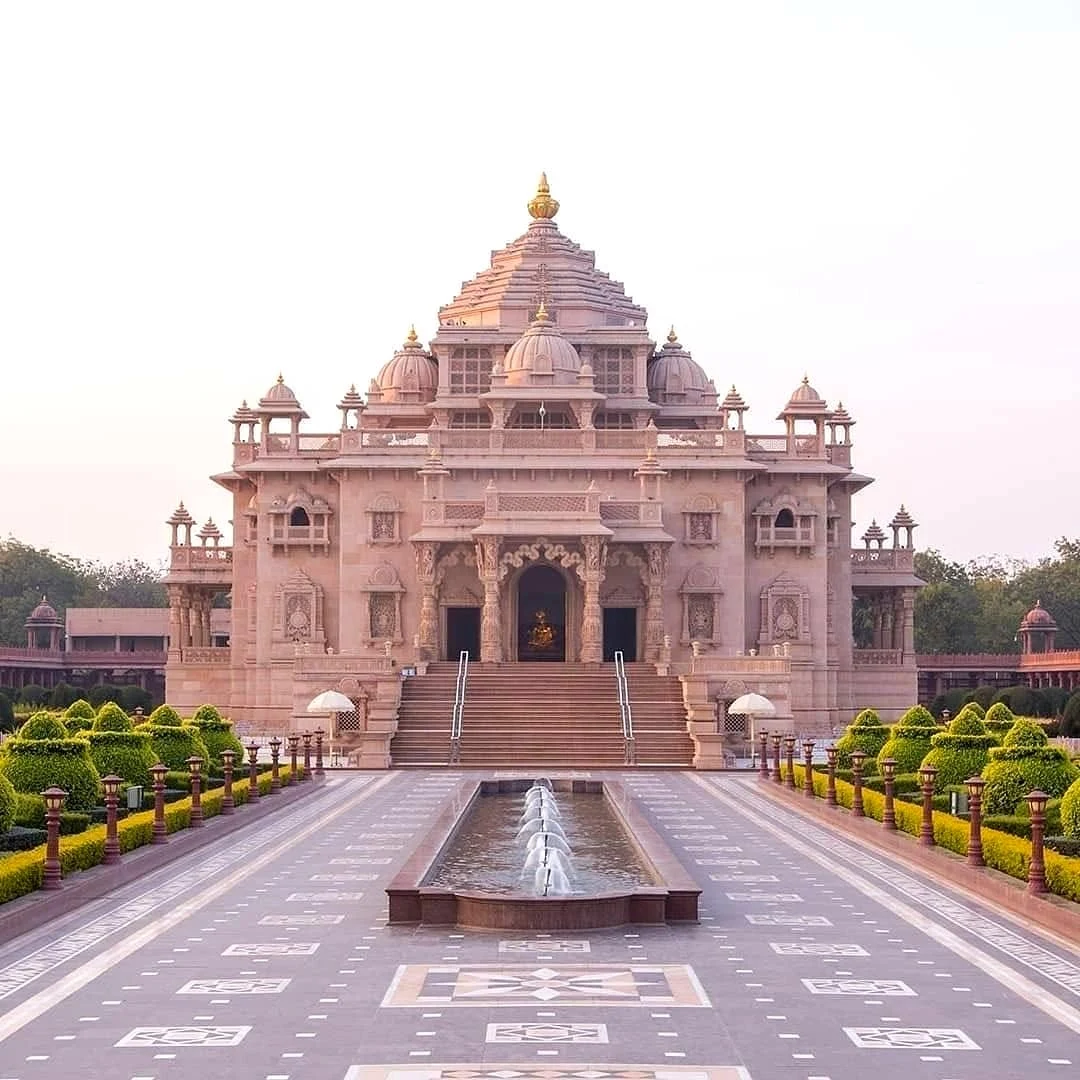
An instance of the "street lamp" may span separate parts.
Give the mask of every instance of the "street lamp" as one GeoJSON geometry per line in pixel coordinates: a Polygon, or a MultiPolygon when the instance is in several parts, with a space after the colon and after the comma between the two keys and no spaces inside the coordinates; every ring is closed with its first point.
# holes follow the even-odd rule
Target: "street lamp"
{"type": "Polygon", "coordinates": [[[853,789],[852,813],[853,817],[864,817],[865,813],[862,794],[862,767],[867,755],[863,750],[854,750],[851,755],[853,778],[852,777],[853,789]]]}
{"type": "Polygon", "coordinates": [[[1028,803],[1031,822],[1031,856],[1028,875],[1028,891],[1037,895],[1044,894],[1048,891],[1045,874],[1044,847],[1044,833],[1046,818],[1046,812],[1049,796],[1041,790],[1037,789],[1032,791],[1025,797],[1028,803]]]}
{"type": "Polygon", "coordinates": [[[922,818],[920,828],[919,841],[922,846],[935,846],[935,841],[933,826],[933,800],[935,784],[938,771],[935,766],[923,764],[919,771],[922,796],[922,818]]]}
{"type": "Polygon", "coordinates": [[[186,761],[190,775],[191,802],[189,818],[190,828],[202,827],[204,823],[201,802],[201,771],[203,760],[200,756],[190,756],[186,761]]]}
{"type": "Polygon", "coordinates": [[[113,773],[102,778],[102,782],[106,809],[106,836],[102,862],[108,866],[119,862],[121,857],[117,828],[117,811],[120,786],[123,779],[113,773]]]}
{"type": "Polygon", "coordinates": [[[68,793],[62,789],[52,785],[41,793],[45,802],[46,816],[47,842],[42,885],[42,889],[52,890],[61,889],[62,870],[59,858],[59,837],[60,815],[68,793]]]}
{"type": "Polygon", "coordinates": [[[154,816],[151,844],[164,844],[168,842],[167,829],[165,818],[165,776],[168,770],[166,765],[159,762],[150,768],[153,780],[154,802],[154,816]]]}
{"type": "Polygon", "coordinates": [[[835,807],[838,805],[836,791],[836,770],[838,755],[838,751],[835,745],[826,746],[827,765],[828,769],[827,774],[827,785],[826,802],[827,806],[835,807]]]}
{"type": "Polygon", "coordinates": [[[813,774],[812,770],[813,758],[813,753],[815,745],[814,741],[807,739],[802,744],[804,759],[804,795],[809,798],[813,798],[814,794],[813,785],[813,774]]]}
{"type": "Polygon", "coordinates": [[[881,762],[884,784],[884,804],[882,820],[882,824],[885,829],[893,831],[897,830],[894,801],[894,791],[896,760],[892,758],[883,758],[881,762]]]}
{"type": "Polygon", "coordinates": [[[981,831],[982,815],[982,793],[986,782],[979,776],[974,776],[965,781],[969,800],[969,836],[967,854],[967,862],[968,866],[981,867],[985,865],[983,855],[981,831]]]}

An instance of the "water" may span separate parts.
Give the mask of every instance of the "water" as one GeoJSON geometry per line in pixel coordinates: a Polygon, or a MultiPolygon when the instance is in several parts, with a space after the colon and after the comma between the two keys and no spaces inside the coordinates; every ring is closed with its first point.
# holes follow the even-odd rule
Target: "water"
{"type": "MultiPolygon", "coordinates": [[[[528,854],[528,834],[518,837],[525,805],[524,793],[479,796],[450,847],[424,882],[425,886],[508,894],[535,895],[542,892],[535,883],[533,866],[522,876],[528,854]]],[[[650,874],[602,794],[555,792],[559,824],[571,851],[572,871],[567,873],[567,889],[562,895],[596,894],[653,884],[650,874]]]]}

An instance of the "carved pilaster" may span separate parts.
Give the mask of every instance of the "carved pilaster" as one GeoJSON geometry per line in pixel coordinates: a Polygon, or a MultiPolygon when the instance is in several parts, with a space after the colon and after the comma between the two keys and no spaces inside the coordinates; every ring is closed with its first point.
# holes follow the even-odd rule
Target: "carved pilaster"
{"type": "Polygon", "coordinates": [[[666,576],[668,549],[666,545],[658,543],[646,543],[646,602],[645,625],[645,660],[659,661],[664,641],[663,602],[664,583],[666,576]]]}
{"type": "Polygon", "coordinates": [[[600,604],[600,587],[603,580],[606,561],[606,543],[600,537],[586,536],[583,541],[585,557],[583,570],[584,600],[580,659],[586,663],[599,663],[602,659],[602,616],[600,604]]]}
{"type": "Polygon", "coordinates": [[[501,538],[494,536],[484,536],[477,540],[476,547],[478,574],[483,586],[484,594],[481,618],[481,661],[486,662],[500,662],[502,658],[502,645],[498,558],[501,538]]]}
{"type": "Polygon", "coordinates": [[[436,576],[438,544],[434,542],[418,542],[415,546],[416,572],[421,591],[421,602],[418,631],[418,644],[421,655],[430,660],[437,652],[438,616],[436,593],[436,576]]]}

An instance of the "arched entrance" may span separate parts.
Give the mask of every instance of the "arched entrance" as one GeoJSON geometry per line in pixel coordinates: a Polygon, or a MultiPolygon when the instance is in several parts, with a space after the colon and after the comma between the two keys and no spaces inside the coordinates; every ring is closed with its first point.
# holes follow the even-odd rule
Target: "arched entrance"
{"type": "Polygon", "coordinates": [[[562,573],[550,566],[542,564],[528,567],[520,576],[517,583],[517,656],[519,660],[561,662],[566,660],[566,583],[562,573]]]}

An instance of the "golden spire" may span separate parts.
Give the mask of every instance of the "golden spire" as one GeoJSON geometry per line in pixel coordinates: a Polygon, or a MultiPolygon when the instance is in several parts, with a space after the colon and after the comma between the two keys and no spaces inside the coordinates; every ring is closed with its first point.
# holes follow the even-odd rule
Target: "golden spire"
{"type": "Polygon", "coordinates": [[[534,220],[549,220],[554,218],[559,209],[559,202],[551,197],[549,185],[547,180],[546,173],[542,173],[538,184],[536,193],[526,206],[534,220]]]}
{"type": "Polygon", "coordinates": [[[547,324],[550,320],[546,307],[545,301],[541,300],[535,314],[533,322],[538,323],[547,324]]]}
{"type": "Polygon", "coordinates": [[[283,373],[279,372],[277,379],[277,384],[281,386],[284,382],[283,373]]]}
{"type": "Polygon", "coordinates": [[[667,341],[672,344],[676,344],[678,340],[674,326],[672,325],[667,336],[667,341]]]}
{"type": "Polygon", "coordinates": [[[415,329],[415,325],[414,324],[410,326],[406,341],[411,344],[416,343],[419,338],[415,329]]]}

